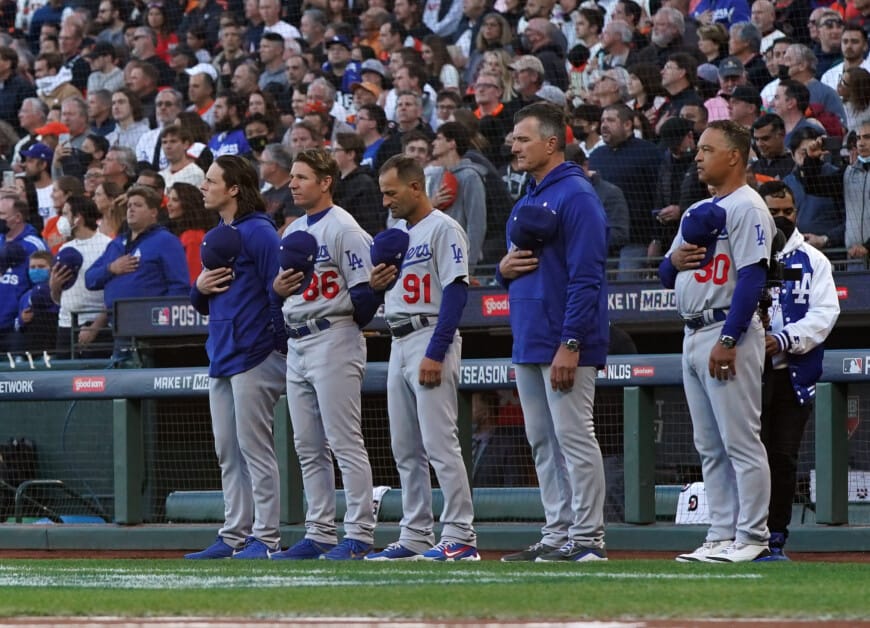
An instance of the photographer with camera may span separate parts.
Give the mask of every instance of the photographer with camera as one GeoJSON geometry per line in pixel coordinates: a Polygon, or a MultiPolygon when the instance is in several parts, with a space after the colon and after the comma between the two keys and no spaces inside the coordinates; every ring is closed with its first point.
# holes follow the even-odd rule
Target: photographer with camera
{"type": "Polygon", "coordinates": [[[792,191],[782,181],[770,181],[760,186],[759,191],[785,240],[775,239],[772,263],[765,294],[760,303],[761,316],[766,328],[765,343],[766,356],[762,392],[761,437],[767,451],[771,477],[771,492],[768,521],[770,555],[758,560],[788,560],[783,550],[787,537],[796,486],[796,473],[798,454],[805,427],[811,412],[815,395],[815,385],[822,373],[823,343],[833,328],[840,311],[830,262],[821,252],[807,242],[796,226],[797,212],[792,191]]]}

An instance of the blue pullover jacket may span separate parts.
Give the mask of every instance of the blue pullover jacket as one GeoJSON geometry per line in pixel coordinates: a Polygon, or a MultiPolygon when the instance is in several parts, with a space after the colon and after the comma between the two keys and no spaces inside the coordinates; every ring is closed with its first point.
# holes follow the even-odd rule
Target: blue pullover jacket
{"type": "Polygon", "coordinates": [[[105,251],[85,273],[85,285],[90,290],[104,290],[104,300],[110,316],[116,299],[127,298],[186,295],[189,290],[189,277],[184,249],[177,237],[160,225],[154,225],[143,232],[134,240],[130,240],[130,232],[123,233],[110,242],[105,251]],[[139,257],[139,268],[134,272],[114,276],[109,270],[110,264],[118,258],[127,254],[139,257]]]}
{"type": "Polygon", "coordinates": [[[0,331],[12,331],[18,312],[19,302],[23,294],[29,291],[32,286],[28,276],[29,256],[37,250],[47,250],[44,242],[39,236],[35,228],[26,223],[23,231],[12,240],[8,241],[0,234],[0,252],[11,242],[16,242],[22,245],[26,253],[25,259],[15,266],[8,266],[0,269],[0,331]]]}
{"type": "Polygon", "coordinates": [[[282,346],[286,352],[286,336],[281,309],[281,300],[270,287],[279,270],[278,253],[280,242],[273,222],[265,213],[254,212],[235,220],[231,225],[241,232],[243,247],[233,267],[234,277],[228,291],[218,294],[204,295],[198,291],[195,283],[190,290],[191,302],[199,312],[209,316],[209,335],[205,345],[210,362],[209,373],[210,377],[227,377],[250,370],[267,358],[272,351],[282,346]]]}
{"type": "Polygon", "coordinates": [[[551,364],[561,342],[570,339],[577,339],[581,345],[579,365],[601,367],[605,364],[609,340],[607,305],[608,292],[605,275],[608,232],[605,213],[598,197],[580,167],[573,163],[565,162],[548,173],[540,183],[530,182],[527,193],[517,202],[508,221],[507,245],[510,249],[510,225],[517,208],[524,205],[544,205],[559,214],[559,228],[554,240],[545,245],[540,252],[538,269],[512,280],[499,279],[509,292],[511,326],[514,338],[512,357],[515,364],[551,364]]]}

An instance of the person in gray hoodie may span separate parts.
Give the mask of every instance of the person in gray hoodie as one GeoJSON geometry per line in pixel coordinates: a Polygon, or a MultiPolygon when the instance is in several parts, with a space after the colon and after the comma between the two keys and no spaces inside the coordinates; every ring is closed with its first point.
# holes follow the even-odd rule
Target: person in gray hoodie
{"type": "Polygon", "coordinates": [[[444,211],[460,224],[469,238],[468,261],[471,272],[481,260],[484,239],[486,235],[487,213],[485,184],[486,168],[464,157],[470,146],[470,138],[467,129],[458,122],[446,122],[439,127],[432,145],[433,164],[427,170],[427,192],[436,207],[444,211]]]}

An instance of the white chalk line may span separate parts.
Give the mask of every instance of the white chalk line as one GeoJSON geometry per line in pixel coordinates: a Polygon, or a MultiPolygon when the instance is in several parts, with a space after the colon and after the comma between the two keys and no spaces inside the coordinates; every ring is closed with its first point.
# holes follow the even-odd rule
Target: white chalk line
{"type": "Polygon", "coordinates": [[[313,568],[300,573],[221,574],[193,568],[164,569],[144,569],[134,566],[128,567],[96,568],[65,566],[35,568],[26,566],[0,565],[0,587],[58,587],[91,589],[178,589],[320,587],[403,586],[466,584],[506,584],[544,582],[558,580],[602,579],[607,580],[675,580],[680,581],[749,580],[763,578],[760,574],[675,573],[631,572],[547,571],[521,570],[503,572],[457,569],[444,574],[434,570],[392,570],[376,569],[337,574],[333,570],[313,568]]]}

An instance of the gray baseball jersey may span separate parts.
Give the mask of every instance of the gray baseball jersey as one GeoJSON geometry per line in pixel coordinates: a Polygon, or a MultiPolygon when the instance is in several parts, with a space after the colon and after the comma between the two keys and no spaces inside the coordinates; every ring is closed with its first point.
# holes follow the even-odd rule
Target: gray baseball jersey
{"type": "Polygon", "coordinates": [[[346,505],[344,524],[345,537],[371,544],[375,525],[372,502],[372,473],[361,429],[361,387],[366,361],[365,340],[360,329],[352,319],[354,309],[348,289],[368,281],[371,269],[370,238],[349,213],[336,205],[311,224],[305,215],[290,224],[288,231],[305,230],[316,238],[319,248],[311,285],[300,295],[294,295],[285,300],[283,311],[287,323],[296,323],[315,318],[329,318],[332,324],[328,329],[298,339],[288,338],[287,373],[287,398],[294,435],[294,442],[302,470],[303,486],[308,504],[306,516],[306,537],[319,542],[333,544],[337,542],[334,457],[342,473],[346,505]]]}
{"type": "MultiPolygon", "coordinates": [[[[719,237],[712,263],[693,272],[682,272],[677,275],[675,288],[678,312],[683,316],[691,316],[706,310],[730,307],[739,269],[769,258],[771,242],[776,229],[773,220],[762,198],[750,186],[743,186],[727,196],[714,201],[726,210],[726,230],[719,237]]],[[[671,255],[684,242],[681,229],[675,238],[667,255],[671,255]]]]}
{"type": "Polygon", "coordinates": [[[297,323],[311,319],[331,317],[339,318],[352,316],[354,310],[348,289],[368,281],[371,270],[370,246],[372,239],[347,211],[338,206],[334,206],[311,225],[307,216],[300,217],[289,225],[285,234],[299,230],[309,232],[316,240],[319,247],[314,274],[310,286],[300,295],[293,295],[285,300],[282,310],[288,323],[297,323]]]}
{"type": "MultiPolygon", "coordinates": [[[[470,485],[461,454],[456,423],[458,414],[458,378],[461,353],[461,337],[456,332],[442,364],[442,380],[439,386],[429,387],[419,385],[419,370],[434,330],[431,325],[392,341],[388,374],[388,408],[392,448],[402,487],[403,514],[400,541],[403,546],[420,554],[434,545],[432,498],[429,463],[434,470],[444,496],[444,506],[440,518],[443,527],[441,541],[476,545],[470,485]]],[[[409,246],[400,277],[385,299],[385,315],[388,320],[395,321],[415,315],[437,315],[441,305],[444,287],[461,278],[468,281],[467,237],[457,222],[438,210],[434,211],[409,230],[409,246]]],[[[408,229],[403,221],[396,227],[408,229]]]]}
{"type": "Polygon", "coordinates": [[[468,283],[467,235],[456,221],[439,210],[434,210],[431,214],[409,230],[405,221],[400,221],[395,227],[409,231],[410,240],[407,254],[402,266],[401,274],[394,288],[387,292],[385,300],[385,317],[390,321],[404,319],[414,315],[437,316],[440,308],[443,287],[451,284],[459,277],[468,283]]]}
{"type": "MultiPolygon", "coordinates": [[[[697,330],[686,329],[683,345],[682,364],[684,388],[692,419],[695,445],[700,457],[712,524],[707,533],[706,541],[734,540],[751,545],[766,545],[769,534],[766,523],[770,491],[770,476],[764,447],[760,441],[761,382],[764,360],[764,332],[758,316],[754,316],[736,347],[735,378],[720,382],[708,373],[709,357],[720,336],[723,323],[714,323],[697,330]]],[[[730,308],[739,269],[769,259],[775,224],[762,198],[748,186],[742,186],[727,196],[714,201],[726,210],[726,229],[719,237],[713,259],[704,268],[678,273],[675,286],[678,311],[684,316],[696,315],[707,309],[730,308]]],[[[681,228],[668,255],[683,243],[681,228]]]]}

